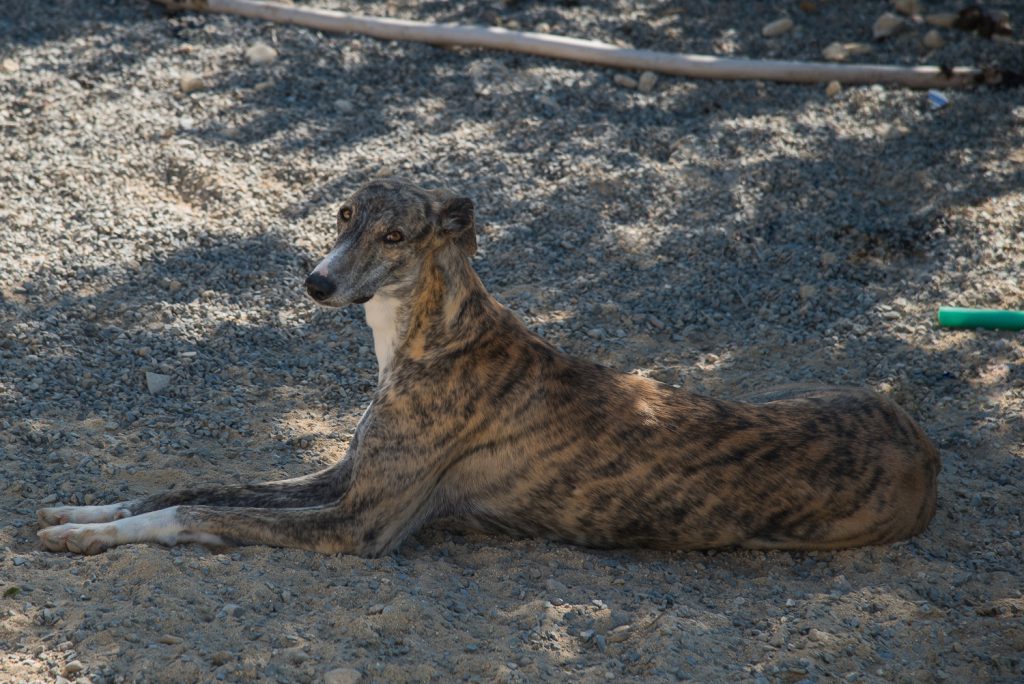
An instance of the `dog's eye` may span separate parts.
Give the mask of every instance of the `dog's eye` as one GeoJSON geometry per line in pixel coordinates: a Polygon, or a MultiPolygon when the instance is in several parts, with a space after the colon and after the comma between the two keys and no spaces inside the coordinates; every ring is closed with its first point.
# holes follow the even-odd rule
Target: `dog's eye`
{"type": "Polygon", "coordinates": [[[352,209],[347,206],[343,206],[339,211],[338,217],[339,221],[343,222],[347,222],[351,219],[352,215],[352,209]]]}
{"type": "Polygon", "coordinates": [[[400,242],[404,240],[404,236],[401,231],[397,231],[388,232],[383,238],[383,240],[388,243],[396,243],[400,242]]]}

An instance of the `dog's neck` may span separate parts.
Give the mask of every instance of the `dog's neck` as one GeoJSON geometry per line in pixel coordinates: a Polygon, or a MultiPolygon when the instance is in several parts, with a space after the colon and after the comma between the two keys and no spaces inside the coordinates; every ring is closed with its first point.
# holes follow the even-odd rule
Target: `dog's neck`
{"type": "Polygon", "coordinates": [[[402,358],[421,359],[429,350],[441,348],[467,341],[473,334],[472,325],[460,316],[467,298],[476,297],[485,307],[500,306],[490,298],[466,257],[455,246],[427,256],[414,283],[407,290],[397,289],[377,292],[364,306],[367,323],[373,331],[374,348],[378,363],[378,381],[381,385],[402,358]]]}
{"type": "Polygon", "coordinates": [[[405,326],[402,317],[402,302],[400,298],[386,293],[378,293],[364,304],[366,320],[373,333],[374,349],[378,364],[378,382],[382,382],[385,376],[390,369],[405,326]]]}

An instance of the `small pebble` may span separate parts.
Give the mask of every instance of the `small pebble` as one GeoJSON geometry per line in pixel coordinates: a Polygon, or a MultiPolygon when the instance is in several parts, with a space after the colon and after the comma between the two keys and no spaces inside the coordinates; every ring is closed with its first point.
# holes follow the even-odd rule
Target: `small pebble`
{"type": "Polygon", "coordinates": [[[274,61],[278,57],[278,52],[272,47],[263,42],[257,42],[246,50],[245,55],[249,63],[254,66],[258,66],[268,64],[274,61]]]}
{"type": "Polygon", "coordinates": [[[164,634],[158,638],[158,642],[163,644],[172,645],[182,644],[184,640],[180,637],[170,634],[164,634]]]}
{"type": "Polygon", "coordinates": [[[792,29],[794,25],[793,19],[785,17],[773,21],[763,26],[761,32],[764,37],[769,38],[781,36],[792,29]]]}
{"type": "Polygon", "coordinates": [[[225,603],[220,609],[217,614],[217,618],[224,619],[232,617],[237,617],[241,612],[241,608],[238,604],[230,603],[225,603]]]}
{"type": "Polygon", "coordinates": [[[648,71],[644,71],[640,76],[636,86],[639,91],[644,93],[648,93],[652,92],[657,81],[657,76],[654,72],[648,71]]]}
{"type": "Polygon", "coordinates": [[[72,660],[66,664],[62,669],[62,674],[65,676],[74,675],[84,671],[85,667],[79,660],[72,660]]]}
{"type": "Polygon", "coordinates": [[[831,98],[834,98],[840,94],[842,90],[842,87],[839,81],[833,80],[828,83],[825,90],[826,95],[831,98]]]}
{"type": "Polygon", "coordinates": [[[922,9],[920,0],[893,0],[893,6],[896,11],[907,16],[912,16],[919,15],[922,9]]]}
{"type": "Polygon", "coordinates": [[[14,59],[10,58],[4,58],[0,64],[0,66],[4,72],[11,73],[19,71],[20,67],[19,62],[14,59]]]}
{"type": "Polygon", "coordinates": [[[309,660],[310,658],[309,654],[307,654],[302,646],[295,646],[289,648],[283,649],[280,653],[286,660],[294,665],[299,665],[309,660]]]}
{"type": "Polygon", "coordinates": [[[875,22],[872,28],[872,35],[875,40],[880,40],[892,36],[907,27],[906,21],[902,17],[889,12],[885,12],[875,22]]]}
{"type": "Polygon", "coordinates": [[[619,73],[613,76],[613,81],[618,85],[625,88],[634,89],[638,88],[638,81],[628,75],[619,73]]]}
{"type": "Polygon", "coordinates": [[[147,388],[150,394],[155,395],[163,391],[169,386],[171,378],[169,375],[151,372],[147,371],[145,375],[146,379],[147,388]]]}
{"type": "Polygon", "coordinates": [[[942,48],[945,44],[945,42],[938,30],[934,29],[930,29],[925,35],[922,40],[924,46],[930,49],[937,49],[942,48]]]}
{"type": "Polygon", "coordinates": [[[611,630],[606,637],[608,642],[613,643],[624,641],[629,637],[632,629],[632,625],[621,625],[611,630]]]}
{"type": "Polygon", "coordinates": [[[831,61],[844,61],[849,55],[843,44],[838,42],[832,42],[825,47],[822,51],[822,54],[825,59],[831,61]]]}
{"type": "Polygon", "coordinates": [[[362,673],[358,670],[351,668],[336,668],[325,672],[323,680],[323,684],[356,684],[363,679],[362,673]]]}
{"type": "Polygon", "coordinates": [[[202,90],[206,88],[206,85],[201,75],[190,73],[186,73],[180,77],[179,85],[181,92],[186,93],[186,94],[202,90]]]}
{"type": "Polygon", "coordinates": [[[822,50],[822,54],[825,59],[829,61],[844,61],[852,56],[865,54],[871,51],[871,47],[863,43],[849,42],[845,43],[837,42],[833,42],[828,45],[822,50]]]}

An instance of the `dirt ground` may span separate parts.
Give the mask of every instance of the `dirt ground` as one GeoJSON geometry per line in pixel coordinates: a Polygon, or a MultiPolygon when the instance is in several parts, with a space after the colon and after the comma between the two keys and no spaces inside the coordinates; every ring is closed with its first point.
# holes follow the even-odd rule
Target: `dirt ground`
{"type": "MultiPolygon", "coordinates": [[[[660,77],[647,93],[607,69],[500,53],[382,42],[216,15],[168,15],[150,3],[7,0],[0,23],[0,680],[15,682],[324,682],[1021,681],[1024,677],[1024,336],[1019,332],[944,330],[933,323],[940,304],[1024,309],[1024,106],[1020,89],[982,87],[947,94],[949,105],[932,110],[922,92],[877,86],[846,87],[830,98],[823,87],[660,77]],[[392,173],[455,187],[476,200],[481,221],[477,268],[490,291],[566,351],[698,391],[726,397],[788,381],[863,385],[893,397],[918,419],[942,453],[938,514],[923,536],[891,546],[825,553],[595,551],[556,543],[476,535],[445,522],[425,529],[392,555],[375,560],[280,549],[126,546],[89,558],[42,552],[36,541],[35,509],[54,503],[106,503],[196,481],[247,482],[304,473],[339,459],[374,388],[377,368],[361,310],[319,310],[303,295],[302,279],[328,246],[337,202],[364,180],[392,173]],[[261,64],[246,52],[262,41],[277,54],[261,64]],[[168,388],[150,393],[146,373],[167,376],[168,388]]],[[[911,19],[895,37],[872,42],[871,25],[891,3],[607,2],[318,3],[371,14],[527,28],[663,50],[815,60],[831,41],[870,45],[859,61],[1024,67],[1020,36],[998,40],[942,28],[943,48],[923,47],[929,24],[911,19]],[[791,32],[765,39],[761,27],[785,14],[795,19],[791,32]]],[[[1024,5],[993,2],[1019,22],[1024,5]]],[[[958,9],[926,1],[926,12],[958,9]]]]}

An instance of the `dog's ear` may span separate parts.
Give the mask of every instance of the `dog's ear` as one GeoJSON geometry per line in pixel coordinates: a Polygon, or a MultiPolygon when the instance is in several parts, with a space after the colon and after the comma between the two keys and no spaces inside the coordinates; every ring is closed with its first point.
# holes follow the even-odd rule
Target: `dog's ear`
{"type": "Polygon", "coordinates": [[[464,197],[454,197],[444,201],[439,211],[440,227],[442,234],[450,234],[453,240],[467,256],[474,256],[477,247],[475,231],[474,205],[471,199],[464,197]]]}

